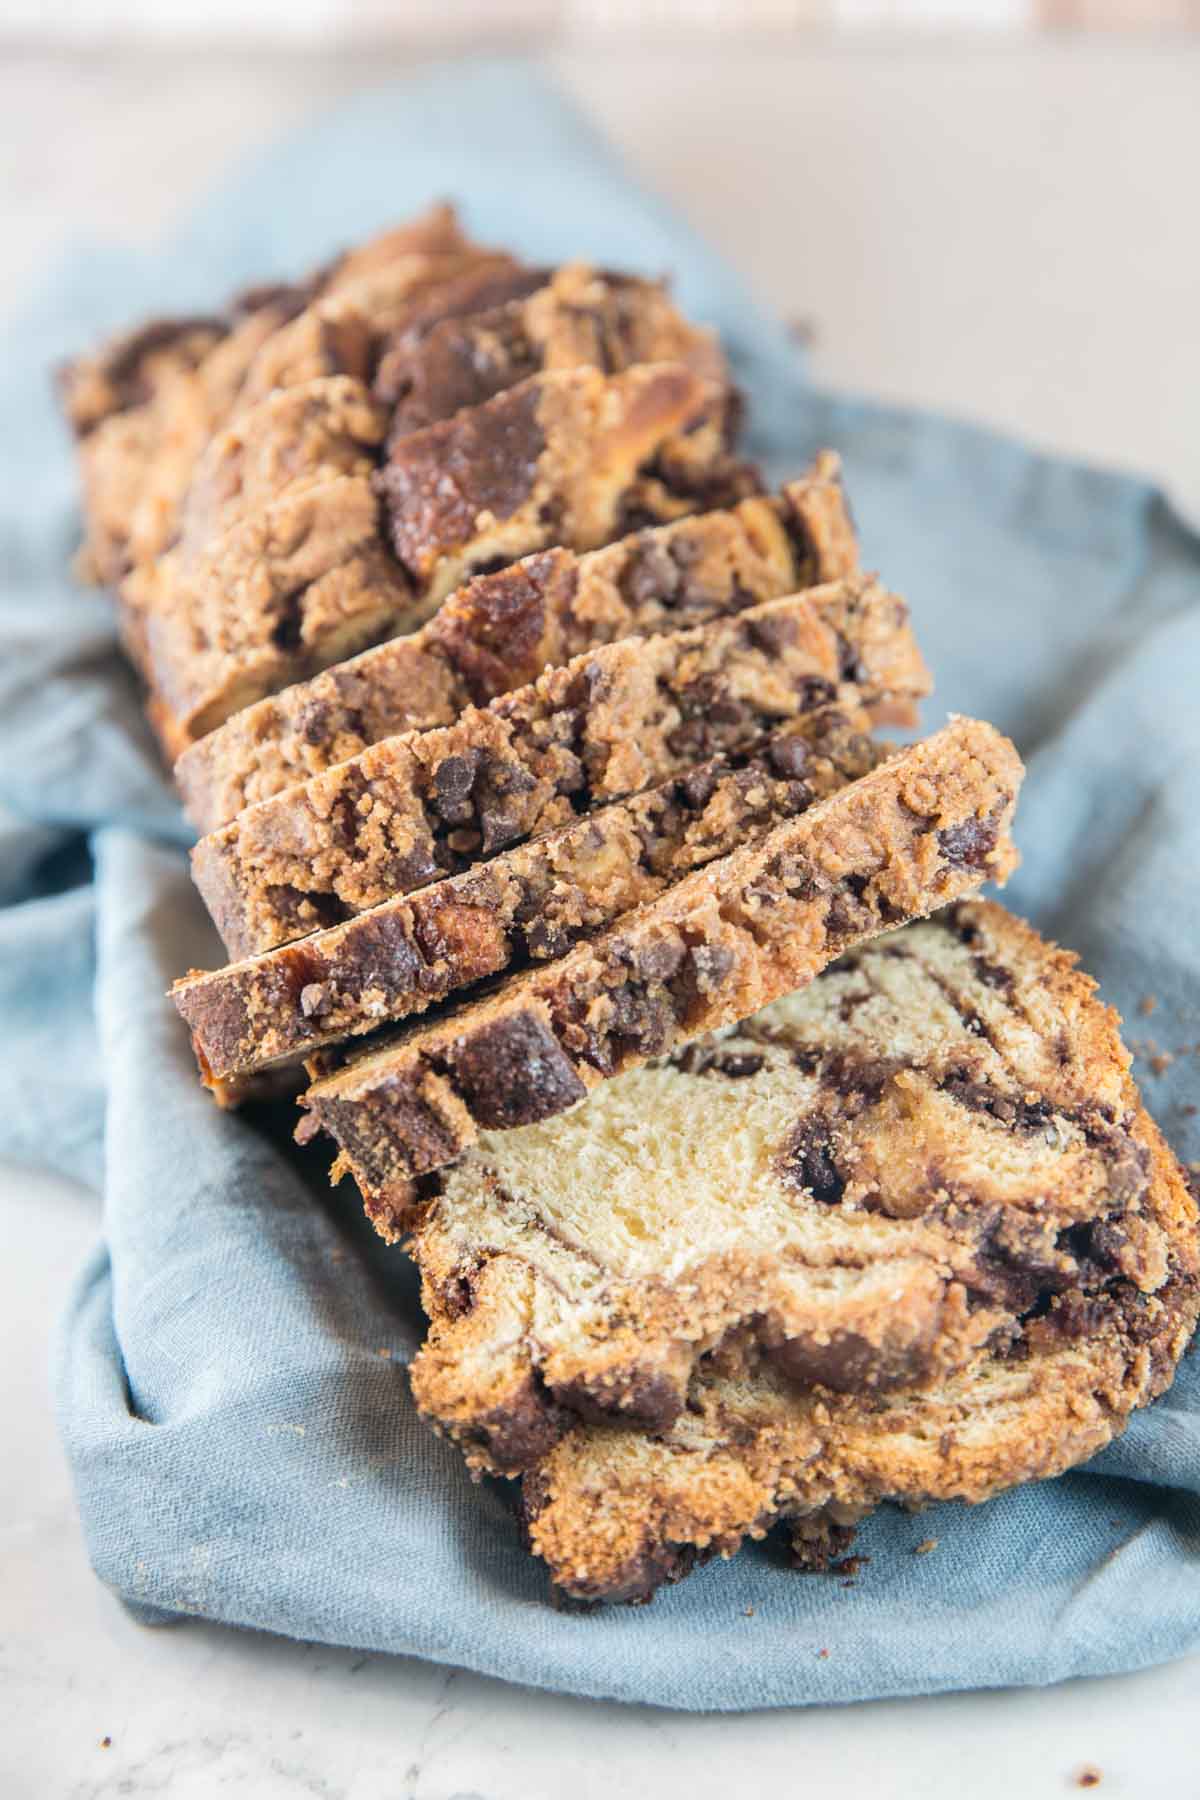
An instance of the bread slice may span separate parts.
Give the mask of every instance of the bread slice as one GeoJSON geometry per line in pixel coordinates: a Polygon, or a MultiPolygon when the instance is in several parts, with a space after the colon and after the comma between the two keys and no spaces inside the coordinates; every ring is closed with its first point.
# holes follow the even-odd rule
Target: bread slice
{"type": "Polygon", "coordinates": [[[129,331],[123,331],[91,352],[65,362],[56,373],[57,396],[65,419],[77,439],[85,438],[106,420],[144,404],[147,399],[179,371],[193,370],[229,331],[228,319],[217,314],[154,318],[129,331]]]}
{"type": "Polygon", "coordinates": [[[452,726],[390,738],[251,809],[199,842],[193,853],[193,875],[232,957],[257,954],[456,871],[534,834],[558,827],[591,805],[638,791],[714,754],[750,748],[789,719],[843,695],[850,706],[869,705],[880,692],[877,666],[888,680],[907,671],[907,695],[922,691],[927,680],[901,607],[876,584],[847,582],[766,603],[706,626],[598,647],[481,709],[468,708],[452,726]],[[847,644],[860,681],[840,683],[847,644]]]}
{"type": "Polygon", "coordinates": [[[296,283],[269,284],[241,293],[214,317],[154,321],[66,364],[58,377],[63,410],[78,438],[86,537],[78,566],[85,578],[111,586],[168,547],[175,534],[177,512],[203,447],[236,406],[275,386],[289,359],[269,356],[264,347],[279,334],[294,345],[293,321],[307,317],[305,356],[290,359],[310,375],[343,372],[352,364],[361,370],[363,334],[346,294],[387,276],[390,296],[405,303],[389,323],[402,325],[422,295],[461,281],[467,271],[515,266],[511,259],[473,245],[465,238],[450,207],[441,205],[296,283]]]}
{"type": "Polygon", "coordinates": [[[667,1432],[677,1423],[707,1352],[736,1332],[798,1386],[864,1396],[938,1385],[1031,1327],[1093,1303],[1116,1275],[1147,1296],[1169,1279],[1171,1236],[1147,1205],[1151,1155],[1137,1130],[1117,1021],[1068,958],[994,903],[968,902],[853,951],[809,986],[735,1026],[607,1083],[567,1116],[510,1132],[487,1133],[459,1163],[428,1183],[412,1243],[432,1328],[412,1373],[420,1406],[463,1444],[474,1468],[513,1469],[581,1415],[667,1432]]]}
{"type": "Polygon", "coordinates": [[[438,601],[483,564],[513,559],[556,542],[584,551],[609,542],[637,524],[662,522],[758,491],[754,473],[728,456],[728,389],[676,361],[639,364],[611,377],[588,367],[536,373],[476,408],[393,440],[375,482],[384,504],[390,546],[420,592],[438,601]]]}
{"type": "Polygon", "coordinates": [[[391,409],[390,437],[394,440],[482,403],[527,377],[545,371],[590,366],[610,374],[643,362],[678,361],[712,382],[726,386],[729,374],[715,332],[689,324],[670,301],[664,284],[596,270],[586,263],[574,263],[555,271],[544,285],[487,310],[445,318],[397,332],[383,354],[374,381],[374,394],[391,409]]]}
{"type": "MultiPolygon", "coordinates": [[[[237,713],[183,752],[174,773],[189,814],[202,831],[211,831],[252,806],[396,733],[448,724],[471,703],[482,705],[598,644],[697,623],[766,600],[858,573],[858,552],[834,453],[823,452],[808,471],[772,497],[755,496],[728,510],[691,515],[667,525],[644,529],[602,549],[581,554],[559,547],[535,553],[501,571],[476,577],[448,598],[424,627],[409,636],[391,639],[237,713]]],[[[910,726],[917,720],[900,671],[884,685],[894,696],[886,721],[910,726]]]]}
{"type": "Polygon", "coordinates": [[[451,587],[482,562],[507,561],[557,539],[585,549],[627,530],[629,507],[638,516],[670,518],[711,503],[730,504],[758,484],[750,471],[731,460],[717,429],[725,395],[679,365],[645,365],[609,379],[589,369],[542,375],[455,419],[404,439],[383,471],[292,481],[277,497],[192,555],[181,546],[122,584],[124,636],[153,690],[155,726],[171,755],[262,696],[424,621],[451,587]],[[377,483],[389,495],[381,517],[377,483]]]}
{"type": "Polygon", "coordinates": [[[303,1099],[302,1141],[324,1128],[339,1144],[338,1173],[353,1173],[375,1224],[386,1237],[403,1231],[410,1217],[413,1178],[449,1164],[485,1131],[506,1131],[546,1119],[572,1106],[600,1083],[707,1032],[721,1028],[802,987],[840,955],[885,930],[967,895],[988,878],[1003,881],[1017,860],[1008,833],[1023,769],[1012,745],[988,725],[960,718],[804,813],[694,873],[559,961],[508,979],[494,992],[402,1033],[314,1083],[303,1099]]]}
{"type": "Polygon", "coordinates": [[[432,1422],[460,1442],[474,1471],[525,1472],[530,1537],[560,1586],[580,1598],[633,1599],[785,1517],[798,1525],[806,1558],[822,1515],[846,1524],[884,1500],[983,1499],[1015,1482],[1055,1474],[1104,1446],[1133,1409],[1167,1387],[1200,1308],[1200,1234],[1195,1203],[1133,1086],[1116,1019],[1068,957],[994,903],[968,902],[854,952],[810,986],[737,1026],[609,1083],[564,1119],[485,1137],[457,1166],[427,1184],[412,1242],[431,1330],[411,1372],[415,1397],[432,1422]]]}
{"type": "MultiPolygon", "coordinates": [[[[573,265],[545,279],[544,272],[504,267],[498,274],[490,262],[454,283],[437,287],[416,310],[405,304],[403,329],[384,338],[374,318],[364,323],[365,347],[340,359],[356,373],[299,379],[300,367],[277,365],[269,391],[251,405],[246,401],[256,370],[252,367],[235,418],[208,443],[179,514],[180,563],[185,566],[216,537],[287,493],[339,475],[372,473],[385,437],[393,444],[410,431],[486,401],[541,369],[563,370],[587,366],[612,374],[642,362],[678,362],[717,387],[727,388],[728,372],[713,334],[686,323],[659,284],[597,274],[585,266],[573,265]],[[532,279],[542,282],[531,294],[480,313],[461,313],[465,293],[521,292],[532,279]],[[381,341],[392,344],[371,391],[366,384],[381,341]]],[[[348,295],[335,288],[334,299],[344,309],[348,295]]]]}
{"type": "Polygon", "coordinates": [[[265,954],[209,973],[194,972],[174,985],[171,998],[189,1025],[202,1074],[219,1099],[227,1100],[230,1082],[427,1009],[458,988],[527,962],[550,960],[660,893],[683,875],[801,811],[876,766],[885,753],[858,729],[866,722],[829,707],[799,719],[759,755],[713,759],[627,800],[616,801],[460,875],[388,900],[343,923],[265,954]]]}
{"type": "Polygon", "coordinates": [[[345,375],[322,377],[279,389],[249,408],[239,410],[231,423],[215,433],[201,454],[179,512],[172,567],[181,573],[195,568],[208,549],[281,498],[341,477],[370,477],[377,463],[389,418],[361,380],[345,375]]]}

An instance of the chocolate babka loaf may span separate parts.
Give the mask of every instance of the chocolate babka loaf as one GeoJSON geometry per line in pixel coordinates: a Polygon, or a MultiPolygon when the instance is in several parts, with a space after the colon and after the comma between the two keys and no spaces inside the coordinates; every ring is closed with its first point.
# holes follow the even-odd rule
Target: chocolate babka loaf
{"type": "Polygon", "coordinates": [[[885,753],[858,729],[866,721],[829,707],[799,719],[760,754],[709,760],[626,801],[616,801],[455,877],[382,902],[344,923],[262,955],[207,973],[195,972],[175,985],[171,997],[190,1027],[201,1072],[223,1104],[236,1096],[242,1077],[423,1011],[453,991],[526,962],[550,960],[668,888],[679,878],[803,810],[875,767],[885,753]]]}
{"type": "MultiPolygon", "coordinates": [[[[495,573],[474,578],[450,596],[421,630],[386,642],[243,710],[186,750],[174,770],[189,815],[202,831],[212,831],[244,810],[392,735],[449,724],[470,704],[483,705],[596,645],[707,621],[769,599],[857,574],[860,563],[835,455],[824,451],[804,475],[785,484],[776,496],[747,498],[731,509],[691,515],[668,525],[644,529],[600,550],[582,554],[560,547],[541,551],[495,573]]],[[[900,672],[891,680],[879,677],[892,699],[873,708],[876,720],[911,726],[917,718],[900,672]]],[[[853,676],[859,653],[846,638],[843,674],[853,676]]],[[[908,646],[877,618],[880,635],[908,646]]],[[[880,646],[872,646],[868,657],[879,670],[880,646]]]]}
{"type": "Polygon", "coordinates": [[[388,738],[305,783],[260,803],[200,841],[193,853],[193,876],[232,957],[259,953],[463,868],[531,835],[557,827],[593,804],[636,792],[714,754],[751,748],[789,719],[840,698],[853,707],[922,694],[928,682],[902,608],[876,584],[851,582],[810,590],[687,630],[600,646],[481,709],[469,708],[450,726],[388,738]],[[849,644],[857,681],[841,681],[849,644]]]}
{"type": "Polygon", "coordinates": [[[635,1598],[784,1517],[810,1534],[823,1508],[844,1522],[886,1500],[983,1499],[1015,1482],[1056,1473],[1100,1449],[1136,1407],[1167,1387],[1200,1308],[1197,1208],[1133,1086],[1116,1019],[1069,957],[993,903],[969,902],[855,951],[809,986],[732,1028],[610,1082],[563,1119],[484,1137],[455,1167],[424,1184],[412,1241],[431,1329],[411,1375],[421,1410],[460,1443],[473,1469],[525,1473],[530,1539],[563,1589],[585,1598],[635,1598]]]}
{"type": "Polygon", "coordinates": [[[486,1131],[514,1129],[564,1112],[600,1083],[707,1032],[719,1029],[802,987],[840,955],[883,931],[968,895],[987,879],[1003,881],[1016,862],[1008,831],[1023,770],[1013,746],[986,724],[960,719],[785,823],[703,867],[554,963],[507,978],[496,990],[396,1036],[315,1082],[304,1097],[303,1142],[324,1128],[340,1146],[335,1172],[353,1174],[376,1226],[386,1237],[403,1231],[411,1216],[413,1178],[448,1164],[486,1131]]]}

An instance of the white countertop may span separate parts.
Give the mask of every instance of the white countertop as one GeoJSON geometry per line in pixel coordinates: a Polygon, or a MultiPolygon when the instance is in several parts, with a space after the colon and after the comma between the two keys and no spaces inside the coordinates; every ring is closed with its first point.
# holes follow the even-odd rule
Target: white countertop
{"type": "MultiPolygon", "coordinates": [[[[559,50],[552,66],[650,177],[743,265],[776,307],[811,324],[817,378],[1006,425],[1050,447],[1147,469],[1199,514],[1200,242],[1189,213],[1200,154],[1200,44],[829,45],[805,40],[755,50],[559,50]]],[[[98,1229],[96,1201],[69,1184],[0,1165],[0,1380],[7,1452],[0,1459],[0,1793],[4,1800],[320,1796],[324,1800],[541,1800],[685,1793],[695,1800],[761,1793],[910,1800],[1031,1800],[1073,1792],[1086,1766],[1101,1771],[1099,1794],[1183,1800],[1200,1795],[1200,1658],[1147,1674],[1044,1690],[727,1717],[700,1717],[557,1698],[406,1660],[363,1656],[192,1623],[157,1631],[134,1626],[89,1572],[46,1394],[48,1346],[71,1274],[98,1229]]],[[[248,63],[191,57],[165,83],[134,58],[10,59],[0,76],[8,156],[0,169],[5,228],[0,265],[11,296],[72,236],[149,238],[240,151],[327,98],[396,70],[334,61],[248,63]]]]}

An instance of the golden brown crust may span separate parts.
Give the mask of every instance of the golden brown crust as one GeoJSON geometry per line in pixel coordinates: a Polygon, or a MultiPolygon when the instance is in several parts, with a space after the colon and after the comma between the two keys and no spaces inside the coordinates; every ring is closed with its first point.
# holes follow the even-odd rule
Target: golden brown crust
{"type": "Polygon", "coordinates": [[[886,929],[965,896],[987,879],[1004,880],[1016,862],[1008,832],[1023,769],[1012,745],[989,726],[961,718],[796,819],[691,875],[609,931],[548,967],[510,978],[493,997],[467,1003],[315,1082],[305,1097],[304,1137],[323,1127],[339,1142],[341,1170],[353,1173],[378,1226],[387,1234],[405,1226],[413,1177],[446,1164],[475,1141],[480,1130],[509,1129],[563,1112],[601,1081],[705,1032],[720,1028],[807,984],[841,953],[886,929]]]}
{"type": "Polygon", "coordinates": [[[156,324],[66,371],[64,402],[79,431],[88,527],[85,568],[120,588],[123,639],[150,686],[150,715],[172,756],[254,700],[417,624],[470,568],[559,541],[587,549],[616,535],[632,520],[667,519],[753,491],[757,478],[727,454],[731,409],[723,359],[714,336],[684,322],[660,286],[575,266],[546,276],[467,243],[449,210],[438,210],[293,287],[258,289],[224,320],[156,324]],[[330,513],[339,478],[371,478],[386,434],[391,445],[379,480],[386,518],[377,517],[369,560],[346,573],[334,560],[344,532],[330,513]],[[266,546],[294,548],[301,535],[322,587],[316,598],[288,589],[266,546]],[[440,465],[437,481],[423,462],[417,416],[445,422],[428,454],[440,465]],[[306,496],[324,484],[334,489],[315,516],[306,496]],[[503,393],[532,374],[537,390],[510,399],[503,393]],[[391,377],[369,393],[381,353],[391,377]],[[263,553],[246,569],[247,529],[263,553]]]}
{"type": "MultiPolygon", "coordinates": [[[[628,1428],[577,1426],[525,1476],[529,1541],[562,1591],[582,1599],[645,1599],[662,1580],[687,1571],[696,1557],[732,1554],[746,1538],[760,1538],[775,1520],[805,1521],[830,1510],[853,1519],[887,1500],[914,1506],[947,1499],[978,1503],[1022,1482],[1053,1477],[1094,1455],[1122,1431],[1131,1412],[1166,1389],[1194,1331],[1200,1302],[1194,1270],[1196,1212],[1169,1154],[1155,1149],[1152,1191],[1181,1258],[1191,1265],[1148,1298],[1128,1287],[1113,1294],[1085,1338],[1028,1345],[1022,1354],[1001,1357],[984,1350],[973,1364],[931,1388],[865,1398],[798,1388],[750,1346],[732,1339],[693,1382],[687,1410],[669,1431],[656,1437],[628,1428]]],[[[1136,1130],[1147,1140],[1158,1135],[1142,1113],[1136,1130]]]]}
{"type": "Polygon", "coordinates": [[[176,754],[190,741],[297,670],[353,653],[385,634],[417,624],[424,613],[419,597],[379,541],[377,503],[366,475],[342,475],[308,486],[299,484],[233,527],[226,537],[209,543],[189,568],[170,555],[126,580],[122,590],[121,627],[126,649],[143,670],[170,727],[165,735],[176,754]]]}
{"type": "MultiPolygon", "coordinates": [[[[716,429],[721,393],[677,365],[647,365],[608,379],[588,369],[542,375],[451,421],[400,440],[383,471],[368,473],[384,418],[359,383],[316,381],[261,401],[251,425],[259,438],[251,465],[285,486],[256,485],[269,497],[252,507],[233,494],[233,522],[225,535],[206,535],[202,525],[167,556],[134,572],[122,586],[123,631],[169,723],[165,736],[180,749],[268,693],[422,622],[454,584],[482,562],[508,561],[555,539],[586,549],[622,532],[628,506],[652,516],[675,517],[710,501],[726,503],[755,486],[753,474],[730,459],[716,429]],[[295,466],[295,447],[312,452],[314,467],[295,466]]],[[[239,472],[244,431],[241,425],[212,448],[218,478],[239,472]]],[[[194,505],[201,522],[222,511],[207,486],[194,505]]]]}
{"type": "Polygon", "coordinates": [[[616,801],[458,876],[382,902],[356,918],[255,958],[175,983],[172,999],[192,1030],[194,1047],[207,1084],[223,1093],[228,1080],[419,1013],[460,987],[530,961],[547,961],[658,894],[682,875],[801,810],[873,767],[884,755],[859,729],[866,721],[829,709],[797,720],[790,736],[775,738],[759,756],[712,759],[627,801],[616,801]]]}
{"type": "MultiPolygon", "coordinates": [[[[178,512],[203,447],[236,407],[270,390],[254,371],[268,371],[266,345],[279,334],[286,340],[297,315],[318,316],[322,299],[399,264],[397,287],[415,303],[424,289],[460,275],[464,267],[495,256],[472,247],[460,232],[452,207],[439,206],[297,283],[268,285],[237,296],[223,313],[211,319],[155,321],[69,364],[59,378],[65,412],[81,439],[79,455],[84,498],[85,543],[78,563],[85,578],[115,587],[131,569],[142,567],[168,547],[176,534],[178,512]]],[[[317,333],[323,354],[306,365],[308,375],[344,372],[352,334],[336,329],[317,333]]]]}
{"type": "MultiPolygon", "coordinates": [[[[184,752],[174,771],[190,815],[203,831],[212,831],[250,806],[353,756],[387,736],[448,724],[469,704],[483,705],[598,644],[698,623],[769,599],[858,573],[857,546],[847,516],[837,457],[824,451],[809,470],[772,497],[751,497],[728,511],[707,512],[638,532],[602,549],[582,554],[560,547],[538,552],[499,572],[474,578],[449,597],[427,625],[408,637],[392,639],[241,711],[184,752]]],[[[884,679],[881,641],[870,651],[888,696],[873,709],[874,718],[915,724],[913,697],[920,687],[911,639],[894,636],[908,663],[884,679]]],[[[879,617],[872,628],[881,640],[888,623],[879,617]]]]}
{"type": "Polygon", "coordinates": [[[488,705],[465,710],[452,726],[391,738],[254,808],[200,841],[193,854],[193,875],[232,957],[256,954],[413,889],[528,837],[568,822],[587,806],[635,792],[714,754],[751,748],[787,720],[842,697],[850,708],[873,704],[894,680],[903,699],[926,681],[901,604],[875,584],[861,582],[808,590],[693,629],[600,646],[488,705]],[[854,663],[862,686],[840,681],[845,661],[854,663]]]}
{"type": "Polygon", "coordinates": [[[208,546],[286,494],[342,476],[370,476],[387,428],[386,410],[373,400],[361,381],[339,374],[279,389],[251,407],[240,409],[234,421],[213,435],[199,460],[179,512],[176,563],[187,569],[208,546]]]}
{"type": "Polygon", "coordinates": [[[373,390],[392,410],[391,436],[395,439],[480,404],[535,373],[589,366],[609,374],[643,363],[677,362],[714,384],[727,386],[728,371],[715,333],[688,323],[671,302],[663,284],[599,271],[584,263],[573,263],[495,306],[412,325],[394,335],[381,356],[373,390]]]}

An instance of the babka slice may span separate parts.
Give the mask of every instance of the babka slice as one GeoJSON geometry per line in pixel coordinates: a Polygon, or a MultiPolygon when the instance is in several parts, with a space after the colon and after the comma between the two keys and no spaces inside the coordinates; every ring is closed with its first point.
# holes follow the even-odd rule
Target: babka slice
{"type": "Polygon", "coordinates": [[[375,483],[382,497],[391,547],[421,593],[438,601],[484,563],[506,561],[558,542],[582,550],[599,547],[637,525],[663,522],[706,507],[729,504],[758,489],[755,475],[729,455],[728,389],[678,362],[642,363],[610,377],[590,367],[546,371],[529,377],[481,405],[392,441],[375,483]]]}
{"type": "MultiPolygon", "coordinates": [[[[560,547],[538,552],[498,572],[476,577],[449,597],[425,626],[410,636],[391,639],[235,714],[184,752],[174,771],[189,814],[203,832],[219,827],[245,808],[356,754],[384,737],[450,723],[470,703],[481,705],[600,643],[693,624],[795,591],[858,573],[858,553],[834,453],[822,452],[810,470],[771,497],[752,497],[725,511],[701,513],[632,534],[603,549],[581,554],[560,547]]],[[[883,683],[894,699],[873,709],[877,720],[911,726],[917,720],[900,673],[883,683]]],[[[853,675],[852,633],[848,634],[843,673],[853,675]]]]}
{"type": "Polygon", "coordinates": [[[994,903],[968,902],[853,951],[809,986],[735,1026],[612,1080],[567,1116],[508,1132],[486,1133],[460,1163],[427,1182],[413,1241],[432,1329],[412,1373],[421,1407],[462,1442],[475,1468],[514,1468],[513,1442],[528,1446],[566,1430],[572,1413],[669,1432],[706,1354],[735,1331],[798,1386],[864,1396],[933,1385],[1018,1339],[1032,1311],[1077,1326],[1116,1275],[1147,1296],[1167,1281],[1171,1241],[1147,1204],[1151,1155],[1139,1131],[1116,1020],[1067,958],[994,903]],[[487,1382],[473,1390],[471,1372],[487,1368],[487,1382]]]}
{"type": "MultiPolygon", "coordinates": [[[[268,284],[242,293],[216,316],[154,321],[66,364],[58,378],[63,410],[78,439],[86,537],[79,567],[86,578],[114,587],[132,568],[160,554],[174,539],[178,509],[201,451],[236,406],[274,387],[288,366],[310,376],[362,370],[362,308],[369,299],[375,312],[386,297],[391,308],[380,329],[400,329],[439,288],[454,294],[467,277],[516,270],[512,257],[473,245],[462,233],[451,207],[437,207],[295,283],[268,284]],[[279,334],[284,338],[284,355],[268,354],[265,346],[279,334]]],[[[470,305],[493,305],[506,296],[503,289],[480,286],[470,305]]]]}
{"type": "Polygon", "coordinates": [[[1054,1474],[1100,1449],[1138,1406],[1168,1385],[1200,1306],[1198,1213],[1173,1160],[1137,1098],[1115,1016],[1067,956],[994,903],[968,902],[853,952],[811,985],[741,1024],[610,1082],[564,1119],[483,1137],[458,1165],[426,1183],[412,1242],[431,1328],[411,1374],[421,1410],[460,1443],[473,1469],[526,1473],[526,1510],[532,1542],[560,1586],[582,1598],[631,1599],[785,1517],[810,1533],[822,1508],[844,1523],[885,1500],[982,1499],[1018,1481],[1054,1474]]]}
{"type": "MultiPolygon", "coordinates": [[[[206,446],[180,511],[178,538],[184,551],[201,552],[214,536],[290,490],[338,474],[372,472],[385,436],[392,445],[410,431],[485,402],[537,372],[591,367],[613,375],[641,363],[676,362],[725,391],[729,375],[713,332],[688,324],[659,285],[623,276],[601,276],[585,266],[574,265],[546,279],[544,271],[487,269],[434,291],[400,332],[385,336],[372,319],[362,353],[340,359],[353,373],[299,379],[301,366],[280,366],[266,394],[251,403],[252,367],[235,418],[206,446]],[[542,283],[532,294],[480,313],[461,313],[466,283],[474,295],[526,287],[531,279],[542,283]],[[390,343],[372,393],[368,384],[376,356],[390,343]]],[[[345,307],[347,295],[335,288],[336,303],[345,307]]]]}
{"type": "Polygon", "coordinates": [[[460,875],[389,900],[343,923],[255,958],[176,982],[171,997],[189,1025],[201,1072],[223,1105],[236,1096],[244,1076],[420,1012],[457,989],[520,964],[562,956],[579,938],[594,934],[690,872],[808,807],[876,766],[884,754],[845,713],[831,707],[801,718],[757,755],[712,759],[628,800],[616,801],[460,875]]]}
{"type": "Polygon", "coordinates": [[[339,1144],[338,1173],[352,1172],[378,1229],[387,1237],[403,1230],[411,1215],[413,1178],[448,1164],[486,1131],[508,1131],[564,1112],[602,1082],[707,1032],[719,1029],[802,987],[840,955],[887,929],[966,896],[989,878],[1003,881],[1017,860],[1008,833],[1023,769],[1012,745],[988,725],[961,718],[798,816],[695,872],[555,963],[511,977],[492,995],[469,1000],[434,1021],[418,1025],[315,1082],[304,1098],[303,1141],[326,1129],[339,1144]]]}
{"type": "Polygon", "coordinates": [[[178,548],[124,582],[125,637],[151,685],[155,724],[171,755],[264,695],[422,622],[455,584],[482,563],[505,562],[554,541],[589,549],[624,533],[632,519],[667,519],[711,505],[731,504],[758,485],[750,470],[730,458],[720,429],[725,394],[680,365],[656,364],[608,378],[588,369],[541,375],[456,418],[401,440],[383,470],[291,482],[273,501],[242,518],[225,536],[178,548]]]}
{"type": "Polygon", "coordinates": [[[716,384],[727,385],[728,371],[715,332],[689,324],[671,301],[664,285],[575,263],[557,270],[544,285],[488,310],[418,324],[396,333],[382,355],[374,381],[374,394],[390,408],[392,440],[482,403],[529,376],[547,370],[590,366],[610,374],[642,362],[679,361],[716,384]]]}
{"type": "Polygon", "coordinates": [[[481,709],[469,708],[451,726],[393,737],[254,807],[200,841],[193,853],[193,875],[232,957],[257,954],[467,866],[520,840],[568,822],[588,806],[635,792],[716,754],[751,748],[789,719],[840,698],[850,707],[869,706],[899,676],[901,698],[923,691],[927,679],[904,615],[885,591],[872,584],[842,583],[786,597],[692,629],[600,646],[481,709]],[[858,680],[841,682],[848,643],[858,680]]]}

